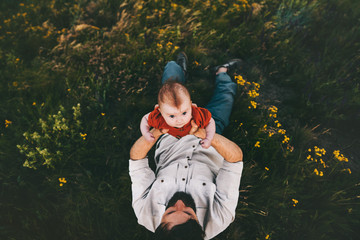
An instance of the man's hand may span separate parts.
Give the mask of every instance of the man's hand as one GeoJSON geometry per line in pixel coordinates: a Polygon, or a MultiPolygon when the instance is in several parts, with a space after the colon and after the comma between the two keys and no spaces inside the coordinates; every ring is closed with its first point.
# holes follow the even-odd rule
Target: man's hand
{"type": "Polygon", "coordinates": [[[168,129],[160,129],[162,130],[156,129],[149,130],[150,131],[154,137],[154,140],[151,142],[147,141],[144,136],[142,136],[135,142],[130,151],[130,159],[135,160],[137,160],[145,158],[149,151],[161,135],[167,133],[168,131],[168,129]]]}
{"type": "Polygon", "coordinates": [[[153,129],[150,131],[156,140],[162,135],[168,132],[170,130],[168,129],[154,129],[156,128],[153,129]]]}
{"type": "Polygon", "coordinates": [[[191,125],[192,127],[190,131],[189,132],[190,135],[194,135],[199,138],[204,139],[206,138],[206,133],[205,129],[199,128],[198,127],[195,123],[194,120],[191,120],[191,125]]]}

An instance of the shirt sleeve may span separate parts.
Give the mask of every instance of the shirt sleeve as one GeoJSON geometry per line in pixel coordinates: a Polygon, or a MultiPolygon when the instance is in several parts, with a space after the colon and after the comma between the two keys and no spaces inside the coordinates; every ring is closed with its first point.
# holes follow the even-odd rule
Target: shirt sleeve
{"type": "Polygon", "coordinates": [[[158,108],[158,107],[152,111],[149,115],[148,118],[148,122],[149,126],[154,128],[161,129],[163,124],[165,120],[164,120],[158,108]]]}
{"type": "Polygon", "coordinates": [[[155,175],[149,166],[148,161],[148,157],[138,160],[129,160],[129,172],[132,184],[131,186],[132,190],[132,205],[135,213],[138,218],[145,204],[146,198],[150,190],[152,185],[155,180],[155,175]]]}
{"type": "Polygon", "coordinates": [[[193,118],[195,122],[199,127],[200,128],[204,128],[208,125],[210,121],[212,116],[209,110],[208,110],[204,108],[198,107],[194,107],[193,105],[192,110],[192,112],[193,118]]]}
{"type": "Polygon", "coordinates": [[[216,190],[214,198],[214,202],[212,206],[212,210],[210,212],[212,216],[208,216],[211,220],[211,226],[207,226],[207,230],[206,235],[210,238],[214,237],[218,234],[226,229],[235,218],[235,213],[238,201],[239,193],[240,182],[242,174],[243,166],[243,162],[231,163],[224,160],[222,168],[221,167],[219,171],[216,180],[216,190]]]}

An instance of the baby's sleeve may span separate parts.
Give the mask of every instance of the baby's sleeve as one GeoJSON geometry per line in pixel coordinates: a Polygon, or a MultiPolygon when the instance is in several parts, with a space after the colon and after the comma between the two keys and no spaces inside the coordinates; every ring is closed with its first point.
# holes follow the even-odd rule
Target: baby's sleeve
{"type": "Polygon", "coordinates": [[[208,110],[204,108],[198,107],[194,107],[193,110],[193,118],[195,122],[199,127],[200,128],[204,128],[208,125],[210,121],[212,116],[209,110],[208,110]]]}
{"type": "Polygon", "coordinates": [[[161,115],[161,114],[157,107],[156,109],[155,109],[149,114],[148,118],[148,122],[149,126],[155,128],[160,129],[161,121],[160,121],[162,116],[161,115]]]}

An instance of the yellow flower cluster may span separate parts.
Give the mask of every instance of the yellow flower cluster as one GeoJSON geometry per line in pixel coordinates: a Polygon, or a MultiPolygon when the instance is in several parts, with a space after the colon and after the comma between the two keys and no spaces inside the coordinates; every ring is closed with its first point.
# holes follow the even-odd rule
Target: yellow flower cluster
{"type": "Polygon", "coordinates": [[[159,43],[157,43],[157,46],[159,49],[163,49],[165,45],[168,50],[173,50],[175,51],[179,49],[179,46],[173,46],[173,43],[169,41],[170,42],[167,42],[163,47],[163,44],[159,43]]]}
{"type": "Polygon", "coordinates": [[[255,90],[249,90],[247,94],[248,94],[250,98],[255,98],[259,96],[259,93],[255,90]]]}
{"type": "Polygon", "coordinates": [[[248,107],[250,110],[252,106],[255,110],[257,106],[257,103],[254,101],[250,101],[251,106],[248,107]]]}
{"type": "Polygon", "coordinates": [[[289,142],[290,138],[285,135],[284,136],[284,140],[281,142],[284,144],[289,142]]]}
{"type": "Polygon", "coordinates": [[[13,121],[8,120],[5,119],[5,128],[6,128],[13,123],[11,122],[13,121]]]}
{"type": "Polygon", "coordinates": [[[312,161],[317,162],[319,161],[320,163],[323,167],[324,168],[328,167],[322,159],[321,157],[323,156],[325,156],[326,152],[327,151],[323,148],[320,148],[316,146],[314,146],[314,155],[316,156],[312,157],[311,152],[312,152],[311,148],[308,149],[309,155],[307,156],[307,160],[311,160],[312,161]],[[321,158],[317,159],[317,157],[319,157],[321,158]]]}
{"type": "Polygon", "coordinates": [[[237,75],[233,78],[235,78],[236,81],[237,79],[237,84],[243,86],[244,86],[246,82],[241,75],[237,75]]]}
{"type": "Polygon", "coordinates": [[[350,175],[352,173],[350,168],[345,168],[347,169],[343,169],[342,171],[347,171],[350,175]]]}
{"type": "Polygon", "coordinates": [[[323,172],[322,171],[318,171],[315,167],[314,172],[315,174],[319,176],[323,176],[323,172]]]}
{"type": "Polygon", "coordinates": [[[295,207],[298,203],[299,201],[296,199],[292,199],[292,205],[295,207]]]}
{"type": "Polygon", "coordinates": [[[335,150],[333,153],[334,156],[338,161],[343,162],[348,162],[348,158],[346,158],[342,153],[341,155],[339,150],[335,150]]]}
{"type": "MultiPolygon", "coordinates": [[[[249,82],[244,79],[241,75],[237,75],[234,77],[237,82],[238,85],[243,86],[245,87],[245,91],[247,91],[247,95],[251,98],[255,98],[259,96],[258,90],[260,89],[260,84],[259,84],[255,82],[249,82]]],[[[250,101],[250,106],[247,108],[252,109],[250,108],[256,109],[258,103],[253,100],[250,101]]]]}
{"type": "Polygon", "coordinates": [[[87,134],[85,133],[80,133],[80,136],[84,139],[82,140],[86,140],[86,138],[87,134]]]}
{"type": "Polygon", "coordinates": [[[66,179],[64,178],[60,178],[58,179],[60,183],[58,184],[62,187],[65,183],[67,183],[66,179]]]}
{"type": "Polygon", "coordinates": [[[286,130],[284,129],[280,129],[279,128],[278,133],[284,135],[286,134],[286,130]]]}
{"type": "Polygon", "coordinates": [[[255,147],[260,148],[260,143],[261,142],[257,141],[254,146],[255,147]]]}

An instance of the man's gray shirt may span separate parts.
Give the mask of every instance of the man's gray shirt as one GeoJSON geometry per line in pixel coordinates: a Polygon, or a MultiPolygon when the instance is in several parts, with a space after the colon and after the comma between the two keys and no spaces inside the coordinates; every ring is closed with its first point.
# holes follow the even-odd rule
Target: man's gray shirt
{"type": "Polygon", "coordinates": [[[129,170],[132,183],[132,205],[139,223],[152,232],[159,226],[167,204],[169,200],[175,192],[182,191],[191,195],[194,199],[196,206],[196,214],[200,224],[205,230],[206,238],[213,238],[228,227],[235,217],[235,211],[238,201],[240,181],[243,167],[243,162],[229,163],[212,147],[205,149],[199,144],[200,139],[191,134],[179,139],[165,133],[157,143],[155,153],[156,175],[149,166],[147,157],[139,160],[129,160],[129,170]]]}

